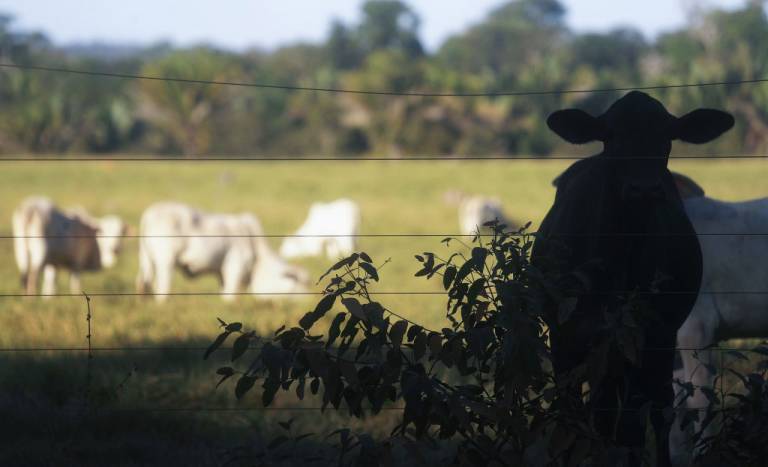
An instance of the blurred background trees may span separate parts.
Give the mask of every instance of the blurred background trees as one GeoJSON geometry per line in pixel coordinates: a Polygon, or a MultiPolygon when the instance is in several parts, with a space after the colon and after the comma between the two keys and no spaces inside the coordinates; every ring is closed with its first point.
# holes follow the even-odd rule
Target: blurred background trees
{"type": "MultiPolygon", "coordinates": [[[[501,5],[480,22],[445,41],[438,50],[428,53],[419,39],[419,18],[405,1],[365,1],[359,23],[332,22],[324,43],[289,45],[270,52],[258,50],[236,53],[203,46],[182,49],[160,44],[137,50],[93,51],[56,46],[41,33],[20,33],[9,16],[0,16],[0,62],[209,80],[407,92],[462,93],[603,88],[678,83],[768,78],[768,20],[761,2],[751,2],[736,11],[708,10],[695,13],[686,28],[666,33],[651,41],[636,30],[623,28],[601,33],[575,34],[565,23],[567,12],[557,0],[515,0],[501,5]]],[[[581,106],[597,114],[619,93],[591,93],[538,96],[454,97],[423,97],[301,92],[267,89],[104,78],[1,68],[0,73],[0,152],[8,154],[29,153],[133,153],[187,156],[203,155],[366,156],[407,157],[411,155],[549,155],[562,144],[542,124],[550,111],[567,106],[581,106]]],[[[660,90],[653,93],[679,114],[702,105],[728,109],[739,117],[736,129],[708,150],[712,153],[761,153],[768,149],[768,86],[746,85],[660,90]]]]}

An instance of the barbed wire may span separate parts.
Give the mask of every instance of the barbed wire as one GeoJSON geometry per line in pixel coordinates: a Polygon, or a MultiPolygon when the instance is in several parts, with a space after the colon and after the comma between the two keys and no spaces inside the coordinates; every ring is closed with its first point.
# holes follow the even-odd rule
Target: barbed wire
{"type": "MultiPolygon", "coordinates": [[[[99,409],[98,411],[111,413],[132,412],[227,412],[250,411],[320,411],[324,410],[336,412],[342,410],[342,406],[337,410],[330,405],[326,407],[310,407],[296,406],[292,407],[284,406],[271,406],[267,407],[257,406],[235,407],[139,407],[119,408],[99,409]]],[[[402,411],[405,407],[380,407],[379,411],[402,411]]],[[[372,408],[365,408],[365,410],[372,410],[372,408]]]]}
{"type": "MultiPolygon", "coordinates": [[[[82,238],[86,239],[103,238],[135,239],[152,238],[285,238],[421,238],[476,238],[478,234],[450,234],[428,233],[377,233],[375,234],[188,234],[166,235],[35,235],[0,235],[0,240],[10,240],[15,238],[32,239],[59,239],[82,238]]],[[[623,233],[548,233],[547,236],[564,237],[678,237],[725,236],[768,236],[768,232],[720,232],[684,233],[623,233]]],[[[508,231],[505,235],[516,237],[535,236],[538,232],[513,233],[508,231]]],[[[491,237],[493,234],[479,234],[480,237],[491,237]]]]}
{"type": "MultiPolygon", "coordinates": [[[[344,405],[340,405],[338,409],[329,404],[327,407],[279,406],[272,406],[266,407],[258,406],[236,407],[141,407],[96,409],[96,411],[109,413],[156,412],[227,412],[250,411],[318,411],[341,412],[348,408],[344,405]]],[[[666,412],[669,408],[635,408],[619,407],[615,408],[605,407],[592,407],[588,410],[602,412],[606,411],[615,412],[666,412]]],[[[685,407],[679,406],[670,409],[674,411],[700,411],[727,412],[729,408],[719,408],[713,409],[709,407],[685,407]]],[[[405,407],[394,406],[396,407],[382,407],[377,410],[381,411],[404,411],[405,407]]],[[[364,407],[363,410],[374,410],[370,407],[364,407]]]]}
{"type": "Polygon", "coordinates": [[[637,90],[643,91],[652,90],[739,85],[768,83],[768,78],[761,78],[704,82],[612,87],[584,89],[560,89],[517,91],[470,92],[466,93],[450,92],[404,92],[389,90],[371,90],[292,85],[235,81],[197,79],[193,78],[149,75],[100,71],[49,66],[17,64],[11,63],[0,63],[0,67],[17,69],[29,71],[37,71],[124,79],[170,82],[190,84],[228,86],[295,91],[301,91],[392,96],[431,97],[491,97],[514,96],[537,96],[617,92],[637,90]]]}
{"type": "MultiPolygon", "coordinates": [[[[171,296],[319,296],[325,295],[321,291],[313,292],[201,292],[169,292],[165,293],[153,292],[89,292],[89,297],[153,297],[158,296],[162,297],[171,296]]],[[[768,295],[768,290],[753,291],[747,290],[740,291],[736,290],[727,290],[725,291],[653,291],[644,292],[628,291],[600,291],[576,293],[571,295],[576,296],[611,295],[628,295],[632,294],[641,296],[652,295],[768,295]]],[[[2,293],[0,298],[62,298],[83,297],[80,293],[31,294],[26,293],[2,293]]],[[[378,291],[372,290],[369,295],[403,295],[446,296],[446,291],[378,291]]]]}
{"type": "MultiPolygon", "coordinates": [[[[158,351],[203,352],[209,348],[205,346],[184,347],[172,346],[143,346],[139,347],[135,346],[129,347],[93,347],[89,349],[86,347],[0,347],[0,353],[51,352],[146,352],[158,351]]],[[[684,351],[743,352],[754,352],[754,348],[748,347],[666,347],[662,348],[645,348],[644,351],[665,351],[669,350],[684,351]]],[[[232,347],[220,347],[217,351],[232,351],[232,347]]],[[[249,347],[249,350],[259,350],[261,346],[249,347]]],[[[354,350],[358,347],[349,347],[349,350],[354,350]]]]}
{"type": "MultiPolygon", "coordinates": [[[[314,156],[310,157],[296,156],[185,156],[128,156],[106,157],[58,156],[6,157],[0,156],[0,162],[152,162],[239,162],[259,161],[266,162],[325,162],[329,161],[352,162],[383,162],[434,161],[496,161],[500,160],[517,161],[580,160],[591,156],[557,155],[541,156],[519,155],[484,156],[453,156],[449,155],[429,156],[416,155],[412,156],[393,157],[373,156],[368,157],[338,156],[314,156]]],[[[740,154],[728,155],[714,154],[704,155],[676,155],[670,156],[670,161],[690,159],[697,160],[722,159],[768,159],[768,154],[740,154]]],[[[615,159],[620,161],[633,160],[649,160],[658,158],[639,156],[628,156],[615,159]]]]}

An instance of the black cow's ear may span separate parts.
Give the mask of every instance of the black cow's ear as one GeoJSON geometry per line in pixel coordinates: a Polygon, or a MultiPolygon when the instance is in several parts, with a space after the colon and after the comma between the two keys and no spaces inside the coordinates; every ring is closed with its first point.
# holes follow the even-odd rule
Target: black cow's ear
{"type": "Polygon", "coordinates": [[[734,125],[734,119],[732,115],[723,111],[712,109],[697,109],[681,117],[677,120],[673,134],[673,139],[679,139],[685,142],[697,144],[705,143],[715,139],[728,130],[734,125]]]}
{"type": "Polygon", "coordinates": [[[598,119],[579,109],[565,109],[554,112],[547,118],[547,124],[550,129],[565,140],[573,144],[582,144],[597,140],[603,141],[604,132],[603,125],[598,119]]]}

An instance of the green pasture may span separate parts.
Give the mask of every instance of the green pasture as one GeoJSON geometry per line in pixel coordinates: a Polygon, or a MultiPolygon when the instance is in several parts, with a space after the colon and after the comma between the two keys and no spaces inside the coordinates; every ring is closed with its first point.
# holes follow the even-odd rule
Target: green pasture
{"type": "MultiPolygon", "coordinates": [[[[113,451],[138,463],[163,463],[160,446],[187,447],[185,462],[205,464],[216,457],[222,447],[273,436],[274,422],[296,416],[299,426],[321,433],[347,422],[343,415],[288,411],[176,412],[158,408],[203,407],[255,408],[261,405],[257,390],[237,404],[230,383],[215,390],[215,368],[229,362],[225,351],[214,355],[211,361],[202,361],[203,349],[218,332],[216,318],[240,322],[266,336],[284,323],[292,324],[313,305],[312,298],[260,300],[247,296],[227,305],[217,297],[170,297],[165,305],[131,296],[93,297],[92,341],[94,358],[89,363],[83,351],[0,351],[0,412],[7,412],[17,429],[4,431],[3,436],[29,440],[13,453],[0,453],[0,464],[37,456],[46,445],[64,459],[97,464],[113,451]],[[88,445],[51,445],[45,440],[78,428],[94,441],[110,432],[129,444],[93,443],[105,452],[90,452],[88,445]],[[87,386],[91,405],[122,411],[103,416],[79,415],[87,386]],[[54,417],[39,417],[35,411],[56,413],[54,417]],[[138,350],[114,350],[125,346],[138,350]]],[[[443,193],[449,189],[501,197],[509,217],[519,223],[540,221],[554,196],[550,181],[568,165],[569,161],[376,161],[182,162],[5,162],[0,169],[0,235],[9,237],[11,212],[26,195],[46,195],[62,206],[81,205],[95,215],[118,214],[135,227],[143,209],[157,200],[177,200],[211,211],[255,213],[268,234],[291,233],[301,224],[311,203],[349,197],[361,204],[363,234],[439,234],[435,237],[360,238],[358,249],[368,252],[377,264],[390,260],[380,272],[382,280],[375,290],[393,292],[442,291],[438,282],[412,276],[419,266],[412,255],[428,250],[447,257],[460,243],[445,247],[440,238],[458,233],[456,208],[443,203],[443,193]]],[[[87,346],[86,301],[79,297],[32,298],[0,297],[0,348],[81,348],[87,346]]],[[[768,162],[761,160],[672,161],[671,168],[693,177],[713,197],[732,201],[767,196],[768,162]]],[[[82,277],[86,293],[133,292],[137,265],[137,239],[127,239],[117,268],[82,277]]],[[[444,327],[443,297],[431,295],[391,295],[379,297],[388,307],[428,327],[444,327]]],[[[0,294],[23,293],[13,257],[11,238],[0,239],[0,294]]],[[[219,286],[213,278],[188,280],[179,275],[174,278],[173,292],[217,292],[219,286]]],[[[397,417],[392,412],[353,425],[385,433],[397,417]]],[[[316,406],[318,401],[297,402],[290,394],[278,394],[277,407],[316,406]]],[[[301,260],[315,279],[326,269],[327,259],[301,260]]],[[[69,292],[65,273],[58,280],[58,292],[69,292]]],[[[269,239],[275,249],[281,239],[269,239]]]]}

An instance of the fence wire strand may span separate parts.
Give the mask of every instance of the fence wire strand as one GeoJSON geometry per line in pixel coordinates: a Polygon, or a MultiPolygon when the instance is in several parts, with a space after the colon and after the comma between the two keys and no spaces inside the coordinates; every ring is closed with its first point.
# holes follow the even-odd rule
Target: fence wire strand
{"type": "MultiPolygon", "coordinates": [[[[487,156],[418,156],[388,157],[374,156],[368,157],[334,156],[301,157],[293,156],[216,156],[205,155],[195,156],[179,155],[177,156],[125,156],[113,157],[45,156],[7,157],[0,156],[0,162],[107,162],[177,162],[181,163],[212,162],[325,162],[333,161],[346,162],[387,162],[432,161],[496,161],[501,160],[518,161],[580,160],[589,156],[559,155],[541,156],[519,155],[487,156]]],[[[670,155],[670,160],[751,159],[761,159],[768,160],[768,154],[740,154],[730,155],[714,154],[712,155],[670,155]]],[[[649,160],[655,158],[635,156],[619,159],[623,161],[630,160],[649,160]]]]}
{"type": "Polygon", "coordinates": [[[18,69],[28,71],[35,71],[123,79],[156,81],[203,85],[229,86],[281,90],[355,94],[393,96],[430,97],[491,97],[514,96],[540,96],[618,92],[637,90],[641,91],[700,87],[709,87],[768,83],[768,78],[761,78],[704,82],[612,87],[584,89],[515,90],[501,91],[460,93],[454,92],[404,92],[389,90],[371,90],[305,86],[237,81],[209,80],[182,77],[160,76],[90,70],[38,65],[8,63],[0,63],[1,68],[18,69]]]}

